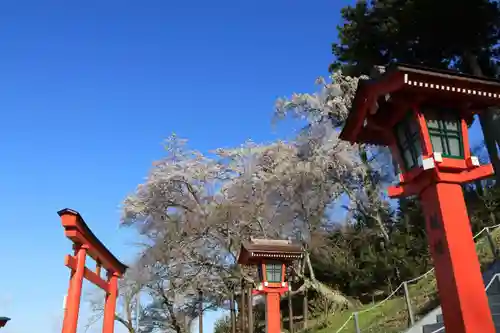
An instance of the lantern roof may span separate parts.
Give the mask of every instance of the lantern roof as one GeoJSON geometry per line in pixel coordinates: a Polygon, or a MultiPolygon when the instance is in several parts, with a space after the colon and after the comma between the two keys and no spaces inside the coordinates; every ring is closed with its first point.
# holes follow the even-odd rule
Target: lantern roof
{"type": "Polygon", "coordinates": [[[390,144],[390,138],[387,134],[387,130],[393,127],[396,121],[404,116],[400,109],[393,107],[397,103],[406,103],[408,107],[416,103],[420,104],[425,103],[450,106],[462,110],[461,114],[468,122],[472,122],[473,115],[489,107],[500,105],[500,80],[479,77],[460,73],[455,71],[435,69],[412,65],[402,64],[394,64],[388,68],[386,72],[379,77],[367,80],[359,80],[357,91],[350,112],[340,136],[341,139],[352,142],[385,145],[390,144]]]}
{"type": "Polygon", "coordinates": [[[242,242],[241,248],[238,260],[238,263],[243,264],[254,264],[267,259],[285,262],[292,261],[301,258],[303,254],[303,250],[301,245],[288,240],[255,239],[251,238],[250,242],[242,242]]]}
{"type": "Polygon", "coordinates": [[[5,326],[8,321],[10,321],[10,319],[11,318],[7,317],[0,316],[0,327],[1,327],[5,326]]]}

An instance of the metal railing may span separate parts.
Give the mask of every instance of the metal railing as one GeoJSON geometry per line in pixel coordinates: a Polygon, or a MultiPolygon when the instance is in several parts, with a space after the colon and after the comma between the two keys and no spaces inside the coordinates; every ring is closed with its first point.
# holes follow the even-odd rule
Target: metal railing
{"type": "MultiPolygon", "coordinates": [[[[337,328],[333,326],[339,323],[330,323],[334,333],[368,333],[391,332],[400,332],[412,326],[419,320],[439,305],[437,294],[437,287],[434,272],[434,267],[422,275],[402,283],[389,295],[381,301],[367,308],[350,313],[349,317],[337,328]]],[[[499,256],[499,252],[497,244],[500,244],[500,233],[496,233],[492,234],[492,232],[500,227],[500,224],[484,228],[474,236],[475,240],[482,236],[486,236],[486,246],[476,248],[482,266],[490,264],[499,256]]],[[[441,330],[437,330],[435,333],[441,332],[441,330]]]]}
{"type": "MultiPolygon", "coordinates": [[[[492,277],[485,288],[486,292],[487,291],[495,280],[499,280],[500,282],[500,274],[498,273],[497,273],[492,276],[492,277]]],[[[441,327],[443,328],[440,328],[431,332],[431,333],[435,333],[444,332],[445,328],[446,327],[441,327]]]]}

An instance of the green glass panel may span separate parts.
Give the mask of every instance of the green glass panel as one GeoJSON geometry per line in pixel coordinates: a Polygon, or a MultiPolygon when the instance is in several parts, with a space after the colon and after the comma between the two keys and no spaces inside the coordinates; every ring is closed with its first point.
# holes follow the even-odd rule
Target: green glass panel
{"type": "Polygon", "coordinates": [[[422,153],[421,144],[419,138],[413,141],[413,149],[415,160],[418,161],[418,159],[422,153]]]}
{"type": "Polygon", "coordinates": [[[455,156],[458,157],[462,155],[461,152],[461,143],[459,139],[460,138],[449,137],[448,140],[449,150],[448,154],[451,156],[455,156]]]}
{"type": "Polygon", "coordinates": [[[414,120],[414,117],[410,117],[408,120],[408,126],[410,137],[414,137],[419,134],[419,127],[417,122],[415,118],[414,120]]]}
{"type": "Polygon", "coordinates": [[[426,113],[426,119],[429,133],[434,152],[441,152],[445,158],[446,157],[462,158],[463,156],[462,137],[460,119],[455,110],[444,110],[440,112],[436,110],[431,111],[426,113]]]}
{"type": "Polygon", "coordinates": [[[438,120],[432,119],[428,119],[427,121],[427,125],[428,129],[439,129],[439,124],[438,120]]]}
{"type": "Polygon", "coordinates": [[[443,148],[442,141],[440,136],[432,135],[431,133],[430,137],[433,148],[433,152],[437,152],[444,153],[443,148]]]}
{"type": "Polygon", "coordinates": [[[404,126],[403,125],[405,124],[400,124],[397,128],[397,139],[399,143],[402,147],[406,146],[406,135],[404,126]]]}
{"type": "Polygon", "coordinates": [[[403,155],[404,162],[407,168],[411,168],[415,165],[414,164],[411,152],[409,149],[405,149],[407,150],[404,150],[403,155]]]}
{"type": "Polygon", "coordinates": [[[457,120],[445,120],[444,123],[445,126],[444,127],[446,131],[453,131],[458,132],[459,130],[459,121],[457,120]]]}
{"type": "Polygon", "coordinates": [[[267,282],[282,282],[282,264],[280,263],[266,263],[266,274],[267,282]]]}
{"type": "Polygon", "coordinates": [[[420,129],[417,121],[413,113],[410,111],[406,117],[401,122],[396,125],[396,138],[397,142],[404,164],[404,168],[406,171],[416,166],[418,162],[418,159],[421,154],[420,129]]]}

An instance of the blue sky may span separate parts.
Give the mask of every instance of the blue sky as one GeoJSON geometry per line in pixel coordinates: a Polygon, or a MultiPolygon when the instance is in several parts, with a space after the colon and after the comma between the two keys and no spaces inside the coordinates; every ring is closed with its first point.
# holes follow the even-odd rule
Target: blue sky
{"type": "MultiPolygon", "coordinates": [[[[131,245],[134,239],[133,231],[119,228],[119,206],[122,199],[142,181],[153,161],[162,156],[161,141],[173,132],[190,140],[190,146],[203,151],[222,146],[234,146],[250,138],[256,141],[267,141],[292,132],[292,126],[283,126],[273,132],[270,123],[274,100],[295,91],[310,91],[317,76],[324,75],[331,60],[331,42],[335,37],[340,8],[346,2],[319,0],[313,2],[286,0],[260,1],[129,1],[125,0],[53,1],[4,1],[0,6],[0,110],[2,117],[0,123],[0,203],[2,273],[0,277],[0,314],[13,319],[2,331],[6,333],[59,333],[63,298],[67,288],[69,272],[63,265],[64,256],[70,251],[70,243],[64,237],[56,211],[67,206],[79,210],[92,229],[113,252],[124,261],[130,261],[137,249],[131,245]]],[[[216,314],[205,317],[206,332],[210,332],[216,314]]],[[[80,327],[84,324],[88,311],[83,303],[80,327]]]]}
{"type": "MultiPolygon", "coordinates": [[[[325,74],[332,57],[330,44],[335,37],[340,8],[347,2],[319,0],[313,2],[286,0],[261,1],[130,1],[126,0],[52,1],[4,1],[0,6],[0,113],[0,152],[3,160],[0,166],[0,251],[2,263],[0,278],[0,316],[9,316],[13,320],[3,329],[4,333],[60,333],[63,297],[67,290],[69,271],[63,265],[64,256],[70,252],[70,242],[66,240],[56,212],[65,207],[77,209],[100,239],[123,261],[130,261],[136,252],[133,230],[119,229],[119,205],[123,198],[145,177],[152,162],[162,156],[161,141],[173,132],[190,140],[190,147],[203,150],[237,145],[250,138],[256,141],[267,141],[293,133],[293,126],[282,126],[273,132],[270,123],[275,98],[295,92],[312,91],[315,77],[325,74]]],[[[210,333],[217,313],[205,317],[205,332],[210,333]]],[[[80,327],[85,324],[88,314],[86,304],[82,304],[80,327]]],[[[124,332],[118,323],[116,333],[124,332]]]]}

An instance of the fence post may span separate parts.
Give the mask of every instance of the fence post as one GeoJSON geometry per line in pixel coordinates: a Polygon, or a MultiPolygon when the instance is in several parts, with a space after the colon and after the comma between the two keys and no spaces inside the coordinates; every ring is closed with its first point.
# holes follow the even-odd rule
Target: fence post
{"type": "Polygon", "coordinates": [[[203,333],[203,293],[202,289],[199,289],[198,292],[198,299],[199,305],[198,303],[199,311],[198,317],[199,323],[199,333],[203,333]]]}
{"type": "Polygon", "coordinates": [[[353,314],[353,318],[354,322],[355,333],[361,333],[361,331],[359,325],[358,312],[354,312],[353,314]]]}
{"type": "Polygon", "coordinates": [[[497,273],[496,275],[495,273],[497,281],[497,285],[499,285],[500,287],[500,274],[497,273]]]}
{"type": "Polygon", "coordinates": [[[410,296],[407,282],[406,281],[402,283],[404,284],[403,285],[405,298],[408,312],[410,328],[411,327],[414,325],[415,321],[413,312],[411,304],[411,300],[410,296]]]}
{"type": "Polygon", "coordinates": [[[490,232],[489,227],[486,227],[485,230],[486,230],[486,234],[489,246],[495,259],[499,259],[499,252],[496,245],[490,232]]]}

